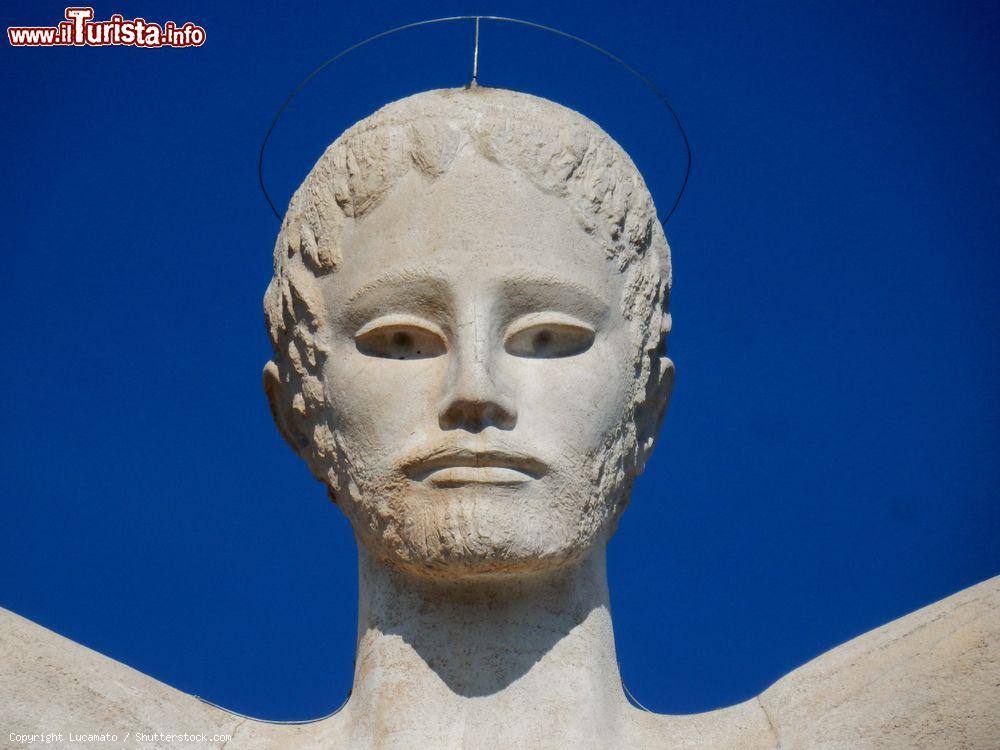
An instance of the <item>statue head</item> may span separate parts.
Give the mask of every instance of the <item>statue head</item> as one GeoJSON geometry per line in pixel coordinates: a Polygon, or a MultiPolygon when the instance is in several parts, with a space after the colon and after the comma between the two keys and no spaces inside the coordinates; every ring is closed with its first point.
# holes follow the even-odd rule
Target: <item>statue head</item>
{"type": "Polygon", "coordinates": [[[673,366],[665,353],[671,275],[669,249],[645,183],[628,155],[596,123],[546,99],[502,89],[473,88],[424,92],[392,103],[350,128],[327,149],[292,198],[274,250],[274,274],[263,304],[275,357],[264,370],[265,387],[279,431],[344,510],[367,554],[408,574],[447,578],[524,575],[571,564],[608,539],[652,450],[673,382],[673,366]]]}

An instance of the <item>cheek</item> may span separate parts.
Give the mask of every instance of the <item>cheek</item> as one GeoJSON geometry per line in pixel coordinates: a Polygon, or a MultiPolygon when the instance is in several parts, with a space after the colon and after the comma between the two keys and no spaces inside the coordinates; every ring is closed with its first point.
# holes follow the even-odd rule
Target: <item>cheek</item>
{"type": "Polygon", "coordinates": [[[324,369],[324,380],[333,426],[342,437],[356,447],[376,452],[371,458],[385,457],[399,450],[401,442],[411,440],[415,433],[429,424],[436,424],[437,391],[443,370],[443,357],[401,361],[363,355],[354,347],[341,346],[333,352],[324,369]]]}
{"type": "Polygon", "coordinates": [[[568,449],[577,454],[589,454],[603,445],[607,435],[616,431],[623,422],[631,392],[629,388],[632,382],[632,353],[622,336],[606,336],[582,355],[560,359],[520,360],[512,376],[516,379],[519,393],[519,423],[545,439],[557,450],[568,449]]]}

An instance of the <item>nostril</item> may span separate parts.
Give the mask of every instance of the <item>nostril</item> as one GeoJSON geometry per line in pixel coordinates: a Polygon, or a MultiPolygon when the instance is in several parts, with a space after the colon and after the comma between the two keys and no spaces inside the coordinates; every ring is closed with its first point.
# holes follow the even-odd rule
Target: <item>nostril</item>
{"type": "Polygon", "coordinates": [[[514,425],[513,416],[510,411],[496,404],[489,404],[483,411],[482,420],[486,424],[490,424],[502,429],[512,429],[514,425]]]}
{"type": "Polygon", "coordinates": [[[471,432],[480,432],[487,427],[492,426],[506,430],[513,429],[516,422],[516,418],[512,410],[491,401],[480,401],[465,399],[460,399],[452,402],[440,413],[439,422],[441,429],[464,429],[471,432]]]}

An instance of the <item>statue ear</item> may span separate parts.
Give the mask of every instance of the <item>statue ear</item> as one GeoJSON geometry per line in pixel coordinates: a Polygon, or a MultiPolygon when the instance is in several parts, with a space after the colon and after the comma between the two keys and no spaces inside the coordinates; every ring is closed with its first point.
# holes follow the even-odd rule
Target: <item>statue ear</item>
{"type": "Polygon", "coordinates": [[[293,398],[287,385],[282,382],[278,368],[274,361],[268,361],[263,370],[263,385],[269,404],[272,417],[286,443],[299,455],[308,446],[309,441],[299,424],[299,416],[293,408],[293,398]]]}
{"type": "Polygon", "coordinates": [[[660,427],[673,389],[675,374],[674,362],[665,354],[665,337],[660,348],[654,355],[654,370],[647,385],[646,396],[637,421],[639,447],[637,464],[635,468],[635,475],[642,473],[655,445],[660,427]]]}

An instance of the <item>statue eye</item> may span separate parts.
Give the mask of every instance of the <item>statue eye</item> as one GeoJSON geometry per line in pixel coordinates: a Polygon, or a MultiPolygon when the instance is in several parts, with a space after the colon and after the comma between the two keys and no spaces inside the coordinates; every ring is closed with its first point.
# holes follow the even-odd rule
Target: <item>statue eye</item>
{"type": "Polygon", "coordinates": [[[358,350],[365,355],[389,359],[406,360],[429,358],[439,356],[445,352],[446,346],[443,336],[439,331],[431,330],[422,326],[404,322],[375,321],[361,329],[355,336],[355,342],[358,350]]]}
{"type": "Polygon", "coordinates": [[[549,322],[539,322],[519,327],[507,338],[505,345],[507,352],[516,356],[534,358],[555,358],[572,356],[586,351],[593,343],[596,333],[590,328],[578,323],[560,320],[549,322]]]}

